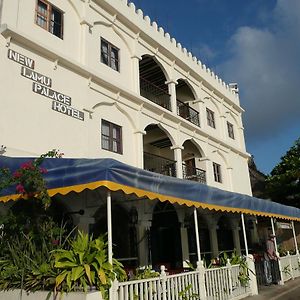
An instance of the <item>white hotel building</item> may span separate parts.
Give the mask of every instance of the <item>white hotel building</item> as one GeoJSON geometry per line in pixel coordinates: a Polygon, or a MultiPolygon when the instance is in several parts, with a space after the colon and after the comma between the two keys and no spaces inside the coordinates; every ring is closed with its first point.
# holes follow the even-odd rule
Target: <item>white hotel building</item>
{"type": "MultiPolygon", "coordinates": [[[[134,5],[126,0],[0,0],[0,139],[1,155],[12,156],[37,156],[52,149],[60,149],[67,158],[112,158],[136,167],[171,176],[196,181],[228,191],[251,195],[251,191],[247,161],[249,156],[245,148],[242,114],[237,87],[227,84],[179,43],[134,5]]],[[[113,199],[113,238],[117,248],[114,255],[124,260],[124,264],[137,265],[164,263],[172,268],[180,268],[185,259],[195,260],[195,248],[192,231],[191,208],[163,202],[135,199],[116,193],[113,199]]],[[[198,209],[199,217],[201,251],[208,256],[215,256],[222,250],[240,249],[240,215],[198,209]]],[[[97,232],[106,230],[98,228],[106,222],[103,207],[105,200],[99,191],[79,194],[71,193],[63,198],[64,206],[68,211],[85,210],[83,215],[73,214],[73,222],[81,228],[97,232]]],[[[252,224],[250,235],[253,243],[257,238],[252,224]]]]}

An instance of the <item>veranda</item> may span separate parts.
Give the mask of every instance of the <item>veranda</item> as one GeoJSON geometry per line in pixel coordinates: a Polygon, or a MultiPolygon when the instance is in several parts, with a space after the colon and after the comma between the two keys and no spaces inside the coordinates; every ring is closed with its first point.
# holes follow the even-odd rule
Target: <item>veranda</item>
{"type": "MultiPolygon", "coordinates": [[[[195,228],[189,232],[194,233],[194,237],[197,266],[195,270],[189,271],[182,265],[174,266],[182,273],[176,274],[170,274],[170,266],[166,266],[159,255],[153,255],[156,249],[146,250],[147,243],[143,243],[136,253],[140,261],[148,256],[148,262],[154,267],[161,263],[159,277],[143,280],[123,282],[115,282],[110,291],[110,299],[233,299],[237,299],[258,293],[253,256],[249,252],[245,217],[249,215],[269,217],[272,231],[275,235],[274,218],[290,220],[295,244],[295,255],[288,255],[280,259],[281,285],[285,281],[299,276],[299,256],[293,220],[299,220],[300,214],[297,209],[292,208],[243,195],[217,190],[203,185],[161,175],[131,167],[112,160],[90,160],[62,159],[57,166],[54,158],[47,169],[49,178],[48,183],[50,195],[63,194],[71,213],[84,202],[86,210],[94,210],[93,206],[86,190],[92,190],[106,202],[106,220],[108,236],[109,261],[112,261],[113,253],[113,234],[114,230],[113,223],[118,224],[119,220],[112,215],[112,204],[120,194],[129,195],[124,197],[128,203],[135,203],[139,201],[157,201],[184,207],[185,212],[189,211],[193,218],[188,221],[195,228]],[[203,255],[201,256],[200,232],[198,224],[198,212],[207,211],[220,211],[230,215],[235,219],[240,218],[241,222],[244,253],[247,261],[249,278],[247,282],[240,280],[240,265],[231,265],[229,261],[222,267],[206,268],[203,263],[203,255]],[[77,198],[82,200],[76,200],[72,203],[72,198],[77,198]],[[79,197],[74,197],[75,193],[71,193],[75,191],[79,197]]],[[[139,209],[137,217],[134,211],[129,222],[132,234],[139,215],[146,216],[139,209]]],[[[79,218],[78,224],[88,230],[90,217],[79,218]]],[[[5,195],[1,200],[14,199],[15,195],[5,195]]],[[[183,253],[184,246],[188,241],[181,241],[181,248],[179,252],[183,253]]],[[[218,237],[211,235],[210,240],[212,245],[218,237]]],[[[169,248],[169,258],[177,251],[169,248]]],[[[238,237],[236,233],[234,245],[238,248],[238,237]]],[[[177,228],[176,232],[182,237],[186,236],[177,228]]],[[[127,256],[126,261],[137,258],[127,256]]],[[[103,206],[100,212],[104,215],[103,206]]],[[[241,246],[237,251],[241,254],[241,246]]],[[[124,247],[120,243],[119,247],[124,247]]],[[[192,254],[187,258],[192,258],[192,254]]],[[[139,244],[137,240],[135,244],[139,244]]],[[[177,262],[176,258],[173,262],[177,262]]]]}

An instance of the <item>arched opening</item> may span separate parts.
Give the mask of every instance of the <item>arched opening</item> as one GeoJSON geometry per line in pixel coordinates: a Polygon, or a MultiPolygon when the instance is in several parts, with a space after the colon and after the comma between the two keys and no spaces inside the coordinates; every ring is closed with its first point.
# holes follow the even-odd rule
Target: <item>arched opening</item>
{"type": "Polygon", "coordinates": [[[170,97],[167,84],[166,86],[166,77],[162,69],[159,65],[154,58],[148,55],[143,55],[139,63],[140,88],[140,94],[144,97],[157,104],[171,111],[170,97]]]}
{"type": "Polygon", "coordinates": [[[217,236],[218,240],[218,245],[219,251],[232,252],[234,248],[233,234],[230,222],[226,216],[221,216],[218,222],[217,236]]]}
{"type": "Polygon", "coordinates": [[[189,180],[195,181],[206,184],[206,166],[205,161],[201,160],[202,154],[196,146],[191,140],[186,140],[183,145],[184,149],[182,150],[183,170],[183,178],[189,180]]]}
{"type": "Polygon", "coordinates": [[[193,92],[191,88],[184,80],[180,79],[179,78],[177,86],[176,84],[177,109],[177,114],[183,118],[198,126],[200,126],[199,115],[199,113],[196,108],[196,103],[194,103],[195,97],[193,92]]]}
{"type": "MultiPolygon", "coordinates": [[[[124,207],[117,203],[112,202],[112,231],[113,253],[114,257],[119,260],[123,263],[125,267],[136,267],[138,262],[137,252],[136,233],[136,229],[130,213],[124,207]]],[[[96,221],[92,229],[93,236],[96,237],[107,233],[107,209],[106,205],[105,205],[98,209],[94,216],[96,221]]]]}
{"type": "Polygon", "coordinates": [[[176,162],[174,159],[174,153],[170,148],[172,145],[172,143],[166,132],[161,129],[158,125],[152,124],[145,127],[146,134],[143,138],[144,156],[144,169],[157,173],[170,176],[176,177],[176,162]]]}
{"type": "Polygon", "coordinates": [[[152,223],[151,230],[151,254],[152,264],[155,268],[159,268],[160,265],[165,265],[169,269],[174,269],[182,267],[182,251],[181,244],[180,225],[176,211],[172,204],[168,202],[158,202],[155,207],[153,213],[152,223]]]}

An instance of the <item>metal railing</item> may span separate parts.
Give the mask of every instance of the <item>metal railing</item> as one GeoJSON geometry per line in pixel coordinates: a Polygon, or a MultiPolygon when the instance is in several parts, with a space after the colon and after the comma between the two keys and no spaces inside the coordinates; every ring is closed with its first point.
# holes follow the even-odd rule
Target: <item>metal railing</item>
{"type": "Polygon", "coordinates": [[[156,155],[145,152],[144,153],[144,169],[150,171],[160,174],[176,177],[176,161],[172,160],[156,155]]]}
{"type": "Polygon", "coordinates": [[[199,114],[200,113],[188,105],[181,101],[177,99],[177,114],[183,118],[200,127],[199,114]]]}
{"type": "Polygon", "coordinates": [[[161,106],[171,111],[170,95],[163,89],[157,86],[143,77],[140,77],[140,95],[161,106]]]}
{"type": "Polygon", "coordinates": [[[201,169],[189,166],[188,166],[184,163],[182,164],[183,168],[183,178],[188,180],[200,182],[201,183],[206,184],[206,171],[201,169]]]}

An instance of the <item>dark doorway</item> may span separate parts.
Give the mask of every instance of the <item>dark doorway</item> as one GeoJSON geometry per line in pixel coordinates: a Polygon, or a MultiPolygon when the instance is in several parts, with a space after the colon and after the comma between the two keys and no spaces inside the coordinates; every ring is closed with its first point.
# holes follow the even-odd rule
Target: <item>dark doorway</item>
{"type": "Polygon", "coordinates": [[[227,217],[223,216],[219,219],[218,226],[217,235],[218,241],[219,251],[232,252],[234,249],[233,235],[229,220],[228,219],[227,217]]]}
{"type": "MultiPolygon", "coordinates": [[[[125,208],[118,204],[112,204],[112,232],[113,252],[113,256],[118,259],[122,262],[124,266],[129,267],[137,267],[137,252],[136,235],[135,224],[132,224],[129,212],[125,208]]],[[[107,233],[107,214],[106,205],[98,210],[95,215],[96,222],[91,229],[91,232],[95,238],[96,237],[107,233]]]]}
{"type": "Polygon", "coordinates": [[[182,250],[181,245],[180,224],[177,215],[176,211],[171,203],[167,202],[159,202],[154,208],[151,231],[151,248],[152,264],[155,268],[159,268],[160,265],[165,265],[169,269],[174,269],[182,267],[182,250]]]}

